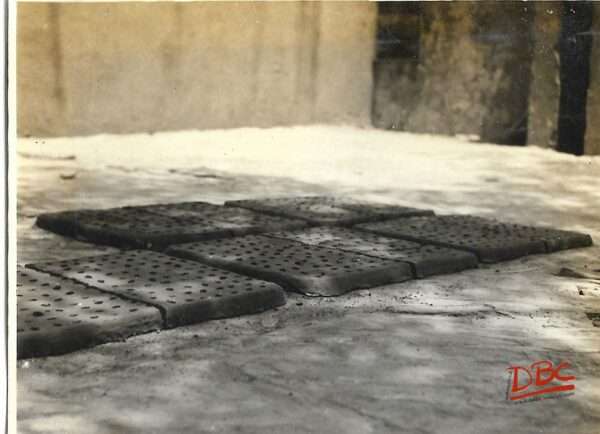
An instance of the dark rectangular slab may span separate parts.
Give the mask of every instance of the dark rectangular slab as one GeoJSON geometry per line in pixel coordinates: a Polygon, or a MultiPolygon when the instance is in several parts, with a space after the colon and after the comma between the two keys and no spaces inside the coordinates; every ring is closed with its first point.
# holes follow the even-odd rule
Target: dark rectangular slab
{"type": "Polygon", "coordinates": [[[444,216],[419,217],[389,220],[381,222],[356,225],[355,228],[387,236],[425,243],[429,243],[452,248],[461,249],[475,253],[480,261],[490,263],[517,258],[526,255],[546,252],[546,244],[543,239],[536,237],[525,237],[511,229],[511,225],[477,217],[460,215],[448,215],[444,216]]]}
{"type": "Polygon", "coordinates": [[[507,225],[509,231],[516,236],[531,240],[543,240],[546,246],[546,250],[548,253],[575,248],[588,247],[593,244],[591,236],[587,234],[572,231],[568,231],[549,228],[514,224],[507,225]]]}
{"type": "Polygon", "coordinates": [[[172,327],[215,319],[255,313],[285,304],[285,294],[280,287],[272,283],[254,279],[193,261],[188,261],[152,251],[134,250],[118,253],[71,260],[33,264],[29,266],[35,269],[78,281],[127,298],[147,303],[160,308],[164,315],[167,326],[172,327]]]}
{"type": "Polygon", "coordinates": [[[329,296],[342,294],[355,289],[366,288],[407,280],[413,277],[409,264],[317,246],[306,245],[298,242],[258,235],[185,244],[170,247],[166,253],[211,264],[256,277],[276,282],[285,288],[309,295],[320,295],[329,296]]]}
{"type": "Polygon", "coordinates": [[[383,236],[362,231],[339,227],[322,226],[313,228],[264,234],[267,236],[288,239],[311,245],[315,245],[363,254],[379,258],[406,262],[412,265],[416,276],[420,278],[437,274],[449,273],[477,267],[478,263],[476,256],[469,252],[428,244],[424,244],[383,236]]]}
{"type": "Polygon", "coordinates": [[[112,341],[119,341],[133,335],[149,332],[164,327],[160,311],[156,308],[142,303],[129,300],[94,289],[77,282],[24,268],[18,266],[17,273],[17,355],[19,359],[26,358],[58,355],[112,341]]]}
{"type": "Polygon", "coordinates": [[[313,224],[321,225],[326,224],[335,224],[346,225],[398,217],[433,215],[432,211],[392,205],[365,202],[347,198],[338,198],[322,196],[270,198],[262,199],[229,201],[224,204],[231,207],[239,207],[274,215],[301,219],[313,224]]]}
{"type": "Polygon", "coordinates": [[[70,211],[40,215],[37,220],[37,225],[45,229],[64,235],[100,244],[105,244],[125,248],[148,248],[160,250],[171,244],[257,233],[272,230],[280,230],[304,227],[308,224],[304,221],[264,215],[247,210],[230,208],[201,202],[167,204],[138,207],[115,208],[103,210],[88,210],[70,211]]]}
{"type": "Polygon", "coordinates": [[[173,242],[187,241],[190,235],[202,228],[191,225],[183,225],[175,220],[134,209],[115,208],[104,210],[82,210],[43,214],[39,216],[36,221],[37,226],[50,231],[84,241],[100,244],[110,245],[123,248],[161,248],[173,242]]]}
{"type": "MultiPolygon", "coordinates": [[[[308,226],[306,222],[297,219],[268,215],[246,209],[228,207],[202,202],[185,202],[183,203],[163,204],[140,207],[130,207],[125,209],[135,209],[159,215],[187,221],[188,219],[196,224],[202,224],[213,232],[224,231],[236,236],[240,235],[257,234],[267,231],[300,228],[308,226]]],[[[221,237],[212,237],[204,239],[212,239],[221,237]]]]}

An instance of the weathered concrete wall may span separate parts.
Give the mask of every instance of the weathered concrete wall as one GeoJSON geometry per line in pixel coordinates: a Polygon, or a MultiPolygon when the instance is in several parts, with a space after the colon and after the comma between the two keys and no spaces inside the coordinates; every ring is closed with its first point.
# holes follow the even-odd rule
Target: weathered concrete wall
{"type": "Polygon", "coordinates": [[[18,132],[22,135],[70,135],[246,126],[263,126],[319,122],[366,124],[370,122],[375,5],[367,3],[163,3],[107,3],[67,4],[19,3],[18,8],[18,132]]]}
{"type": "Polygon", "coordinates": [[[587,119],[584,152],[585,154],[594,155],[600,155],[600,4],[595,2],[594,6],[592,26],[593,39],[591,56],[590,61],[590,81],[587,96],[587,110],[586,117],[587,119]]]}
{"type": "Polygon", "coordinates": [[[415,110],[420,105],[421,91],[423,76],[419,72],[419,63],[408,59],[384,59],[377,62],[374,66],[374,82],[375,80],[373,111],[373,123],[375,127],[404,131],[408,130],[408,124],[415,110]]]}
{"type": "Polygon", "coordinates": [[[531,29],[534,14],[531,5],[523,2],[487,2],[477,4],[475,14],[476,31],[474,39],[483,52],[483,67],[489,86],[484,87],[481,95],[482,103],[486,109],[482,117],[481,139],[486,142],[525,145],[527,136],[528,98],[531,79],[532,40],[531,29]]]}
{"type": "Polygon", "coordinates": [[[533,27],[533,55],[531,67],[532,74],[529,101],[528,135],[527,140],[528,144],[544,147],[557,148],[560,92],[560,60],[558,44],[561,26],[562,2],[533,2],[535,12],[533,27]]]}
{"type": "Polygon", "coordinates": [[[65,113],[64,94],[62,84],[62,65],[59,32],[58,9],[44,4],[26,4],[20,3],[18,9],[17,44],[17,121],[19,133],[37,133],[46,134],[51,131],[56,135],[64,134],[64,117],[65,113]]]}
{"type": "Polygon", "coordinates": [[[378,4],[377,42],[376,59],[373,70],[375,86],[373,93],[373,108],[372,119],[374,126],[387,129],[406,130],[408,120],[419,103],[420,94],[423,78],[419,71],[419,65],[421,14],[421,3],[390,2],[378,4]]]}
{"type": "Polygon", "coordinates": [[[395,124],[408,131],[448,134],[475,134],[488,141],[501,142],[513,142],[516,135],[524,135],[527,112],[527,96],[529,83],[530,41],[527,4],[519,3],[424,2],[422,5],[420,59],[414,80],[401,75],[410,65],[382,61],[376,74],[378,78],[374,112],[381,120],[395,119],[395,124]],[[381,96],[388,89],[392,91],[385,99],[381,96]],[[404,101],[408,102],[410,109],[406,109],[404,101]]]}

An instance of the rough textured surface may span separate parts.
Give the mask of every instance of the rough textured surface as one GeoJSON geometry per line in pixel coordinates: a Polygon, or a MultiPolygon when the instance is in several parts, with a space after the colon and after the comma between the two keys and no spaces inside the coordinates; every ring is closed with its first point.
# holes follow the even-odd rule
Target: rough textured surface
{"type": "Polygon", "coordinates": [[[205,242],[184,244],[170,247],[166,252],[172,255],[200,261],[278,283],[287,289],[310,295],[322,295],[326,296],[339,295],[355,289],[367,288],[409,280],[412,276],[410,268],[408,264],[315,246],[306,245],[298,242],[262,236],[246,236],[205,242]]]}
{"type": "Polygon", "coordinates": [[[374,127],[403,131],[408,130],[408,125],[415,108],[419,106],[420,102],[421,87],[424,79],[423,75],[419,73],[419,61],[408,59],[384,59],[376,61],[373,69],[374,77],[374,96],[372,120],[374,127]]]}
{"type": "Polygon", "coordinates": [[[142,207],[127,207],[102,210],[83,210],[44,214],[38,217],[36,223],[39,227],[67,236],[96,243],[128,248],[143,248],[162,249],[171,244],[226,237],[286,228],[294,228],[306,226],[303,221],[262,215],[251,211],[240,209],[231,209],[203,202],[154,205],[142,207]]]}
{"type": "Polygon", "coordinates": [[[392,238],[350,229],[335,227],[320,227],[308,229],[265,234],[267,236],[289,239],[304,243],[348,251],[385,259],[396,260],[410,263],[416,277],[424,277],[439,274],[454,272],[477,267],[478,262],[475,255],[464,251],[392,238]]]}
{"type": "MultiPolygon", "coordinates": [[[[84,241],[124,248],[154,248],[161,249],[174,242],[191,241],[195,234],[202,233],[206,228],[203,224],[195,225],[189,221],[177,220],[168,217],[155,215],[136,209],[115,208],[106,210],[83,210],[41,214],[36,221],[36,225],[41,228],[84,241]]],[[[220,235],[224,235],[221,231],[220,235]]]]}
{"type": "MultiPolygon", "coordinates": [[[[459,273],[414,280],[332,298],[313,298],[290,293],[286,306],[257,315],[209,322],[130,338],[125,343],[111,343],[68,355],[19,363],[16,373],[18,430],[24,434],[97,434],[165,432],[184,433],[269,433],[352,434],[401,432],[467,434],[595,433],[600,422],[600,334],[585,312],[600,312],[600,285],[592,280],[557,275],[562,268],[599,270],[600,245],[528,257],[459,273]],[[516,405],[505,402],[507,367],[547,358],[570,361],[577,379],[574,396],[516,405]]],[[[18,256],[21,263],[101,254],[96,246],[61,237],[33,226],[36,214],[67,209],[122,206],[132,203],[149,203],[201,200],[217,203],[249,197],[297,195],[346,195],[367,200],[431,208],[440,214],[463,213],[522,223],[568,228],[600,237],[600,157],[575,157],[535,147],[518,148],[469,143],[452,138],[324,126],[320,127],[253,129],[20,141],[18,150],[41,158],[18,157],[18,256]],[[41,156],[75,156],[76,160],[49,160],[41,156]],[[75,173],[75,179],[64,179],[59,175],[75,173]]]]}
{"type": "MultiPolygon", "coordinates": [[[[476,135],[487,141],[524,142],[527,124],[527,143],[554,147],[559,91],[555,46],[561,7],[560,2],[536,2],[529,5],[513,2],[483,4],[432,2],[424,3],[415,31],[420,42],[419,59],[383,59],[375,62],[375,84],[372,76],[377,6],[366,2],[263,4],[190,2],[175,4],[75,4],[21,3],[18,8],[18,126],[20,135],[49,136],[226,127],[333,122],[362,125],[371,123],[387,128],[419,132],[476,135]]],[[[599,118],[598,49],[593,47],[585,152],[597,155],[600,147],[595,119],[599,118]]],[[[599,25],[595,19],[593,33],[599,25]]]]}
{"type": "Polygon", "coordinates": [[[532,240],[541,240],[545,243],[546,251],[550,253],[573,248],[588,247],[593,244],[591,236],[587,234],[571,231],[559,230],[557,229],[514,224],[509,225],[508,232],[522,238],[532,240]]]}
{"type": "Polygon", "coordinates": [[[533,27],[532,31],[533,43],[531,70],[531,83],[529,95],[529,107],[527,123],[527,143],[533,145],[552,148],[557,148],[560,88],[558,39],[560,32],[562,9],[562,2],[551,2],[541,1],[532,3],[534,10],[533,27]]]}
{"type": "Polygon", "coordinates": [[[422,84],[424,77],[419,72],[422,12],[422,3],[412,2],[382,2],[377,4],[377,42],[376,57],[373,67],[374,80],[372,118],[373,125],[380,128],[406,130],[406,124],[414,110],[418,105],[422,84]]]}
{"type": "Polygon", "coordinates": [[[167,327],[172,327],[215,319],[259,312],[285,304],[285,296],[281,288],[271,283],[253,279],[223,270],[149,251],[130,251],[120,253],[54,262],[30,264],[32,268],[58,276],[71,279],[132,300],[144,302],[160,308],[164,315],[167,327]]]}
{"type": "Polygon", "coordinates": [[[369,124],[372,82],[371,65],[374,47],[375,5],[361,2],[338,4],[296,2],[292,3],[199,2],[163,3],[18,4],[17,15],[18,134],[40,136],[75,135],[206,128],[300,124],[317,121],[362,124],[369,124]]]}
{"type": "Polygon", "coordinates": [[[587,118],[584,153],[590,155],[600,155],[600,125],[598,121],[600,118],[600,4],[596,3],[593,6],[593,18],[592,25],[593,39],[590,62],[590,80],[587,95],[587,118]]]}
{"type": "Polygon", "coordinates": [[[204,202],[186,202],[180,203],[153,205],[134,208],[157,215],[192,221],[207,228],[202,231],[205,235],[205,239],[216,238],[220,232],[236,235],[252,234],[276,230],[280,228],[298,228],[308,226],[305,222],[295,219],[271,216],[245,209],[225,207],[204,202]]]}
{"type": "Polygon", "coordinates": [[[385,222],[356,225],[357,229],[419,242],[427,242],[449,247],[463,249],[475,253],[480,261],[490,263],[517,258],[531,254],[542,253],[546,251],[544,242],[540,239],[531,241],[509,233],[506,228],[488,221],[468,216],[438,216],[430,218],[411,218],[406,221],[394,220],[385,222]]]}
{"type": "Polygon", "coordinates": [[[432,211],[391,205],[365,202],[358,201],[350,198],[339,198],[320,196],[310,196],[306,197],[296,197],[253,199],[233,201],[227,201],[225,206],[240,207],[270,214],[302,219],[314,224],[341,224],[341,225],[380,220],[390,218],[433,214],[432,211]]]}
{"type": "Polygon", "coordinates": [[[464,249],[477,254],[479,259],[484,262],[495,262],[512,259],[531,254],[550,252],[571,248],[591,246],[592,242],[590,235],[573,232],[504,223],[479,217],[462,215],[447,215],[431,217],[417,217],[406,219],[397,219],[380,222],[357,225],[356,228],[381,234],[421,242],[428,242],[449,247],[464,249]]]}
{"type": "Polygon", "coordinates": [[[163,321],[159,310],[145,304],[110,295],[76,282],[21,267],[17,268],[17,355],[18,359],[58,355],[108,342],[122,340],[133,335],[149,332],[163,328],[163,321]]]}
{"type": "Polygon", "coordinates": [[[448,134],[466,134],[478,136],[481,140],[525,144],[528,94],[531,58],[529,27],[532,7],[515,2],[472,3],[468,2],[423,2],[421,6],[419,58],[416,63],[407,59],[386,59],[375,63],[375,90],[374,125],[409,131],[448,134]]]}

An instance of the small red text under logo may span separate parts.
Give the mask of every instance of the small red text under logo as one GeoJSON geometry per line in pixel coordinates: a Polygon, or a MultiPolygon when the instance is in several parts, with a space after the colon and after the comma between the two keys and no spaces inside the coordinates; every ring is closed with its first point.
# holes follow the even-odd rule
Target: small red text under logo
{"type": "Polygon", "coordinates": [[[511,401],[534,400],[559,397],[565,393],[574,391],[575,387],[574,381],[576,379],[574,375],[569,375],[565,371],[572,367],[570,363],[563,361],[555,366],[551,360],[542,360],[535,362],[528,366],[511,366],[507,369],[510,374],[507,390],[507,400],[511,401]]]}

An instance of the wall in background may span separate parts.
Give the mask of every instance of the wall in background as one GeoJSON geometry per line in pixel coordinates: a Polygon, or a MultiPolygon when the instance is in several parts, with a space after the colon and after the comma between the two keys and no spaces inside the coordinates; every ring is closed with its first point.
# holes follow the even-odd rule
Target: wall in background
{"type": "MultiPolygon", "coordinates": [[[[321,123],[367,125],[414,132],[475,135],[488,142],[557,147],[560,91],[560,56],[558,52],[563,2],[501,2],[479,3],[459,2],[379,3],[356,2],[224,3],[130,3],[19,3],[17,35],[18,134],[30,136],[78,135],[321,123]]],[[[600,4],[594,4],[590,66],[584,153],[600,155],[600,75],[600,4]]]]}
{"type": "Polygon", "coordinates": [[[584,150],[584,154],[595,155],[600,155],[600,3],[594,3],[592,26],[591,31],[593,39],[590,60],[590,82],[587,95],[587,119],[584,150]]]}
{"type": "Polygon", "coordinates": [[[560,78],[559,69],[560,65],[559,42],[562,12],[562,2],[533,2],[535,13],[533,24],[533,46],[532,73],[529,99],[528,144],[544,147],[556,148],[558,143],[558,120],[560,93],[560,78]]]}
{"type": "Polygon", "coordinates": [[[18,134],[37,136],[82,135],[101,133],[125,133],[149,131],[283,125],[321,122],[365,125],[370,123],[373,59],[376,5],[368,3],[191,3],[90,3],[78,4],[18,3],[17,66],[18,76],[18,134]]]}
{"type": "Polygon", "coordinates": [[[381,128],[396,130],[406,130],[412,115],[419,103],[424,78],[420,66],[422,11],[423,4],[419,2],[385,2],[378,4],[376,54],[373,70],[374,75],[373,124],[381,128]]]}
{"type": "MultiPolygon", "coordinates": [[[[422,2],[420,6],[420,21],[415,31],[419,32],[420,46],[416,60],[405,56],[378,58],[375,67],[374,122],[376,126],[419,132],[447,134],[472,134],[491,142],[524,144],[526,135],[527,100],[530,78],[530,22],[532,14],[528,4],[516,3],[422,2]]],[[[415,12],[398,10],[398,13],[411,15],[415,12]]],[[[382,12],[388,12],[380,9],[379,19],[382,26],[382,12]]],[[[395,40],[401,43],[407,38],[400,37],[395,40]]]]}
{"type": "Polygon", "coordinates": [[[600,155],[600,68],[600,3],[579,3],[535,2],[534,36],[534,55],[532,65],[532,80],[529,101],[528,144],[559,149],[579,148],[577,153],[589,155],[600,155]],[[585,78],[588,73],[570,69],[563,70],[561,83],[561,64],[574,55],[564,48],[575,49],[580,46],[591,42],[591,52],[579,56],[579,61],[585,61],[589,70],[589,80],[585,78]],[[563,27],[566,20],[572,20],[582,10],[575,10],[574,6],[588,8],[580,18],[587,22],[591,21],[591,28],[582,29],[571,29],[571,36],[563,27]],[[561,91],[572,97],[574,93],[572,85],[584,87],[577,91],[585,94],[572,104],[560,106],[561,91]],[[559,130],[560,125],[566,129],[572,128],[576,131],[563,131],[563,144],[559,144],[560,137],[559,130]],[[572,111],[582,112],[586,122],[573,122],[578,114],[572,111]],[[565,83],[568,79],[572,83],[565,83]],[[563,122],[559,120],[562,116],[563,122]]]}

